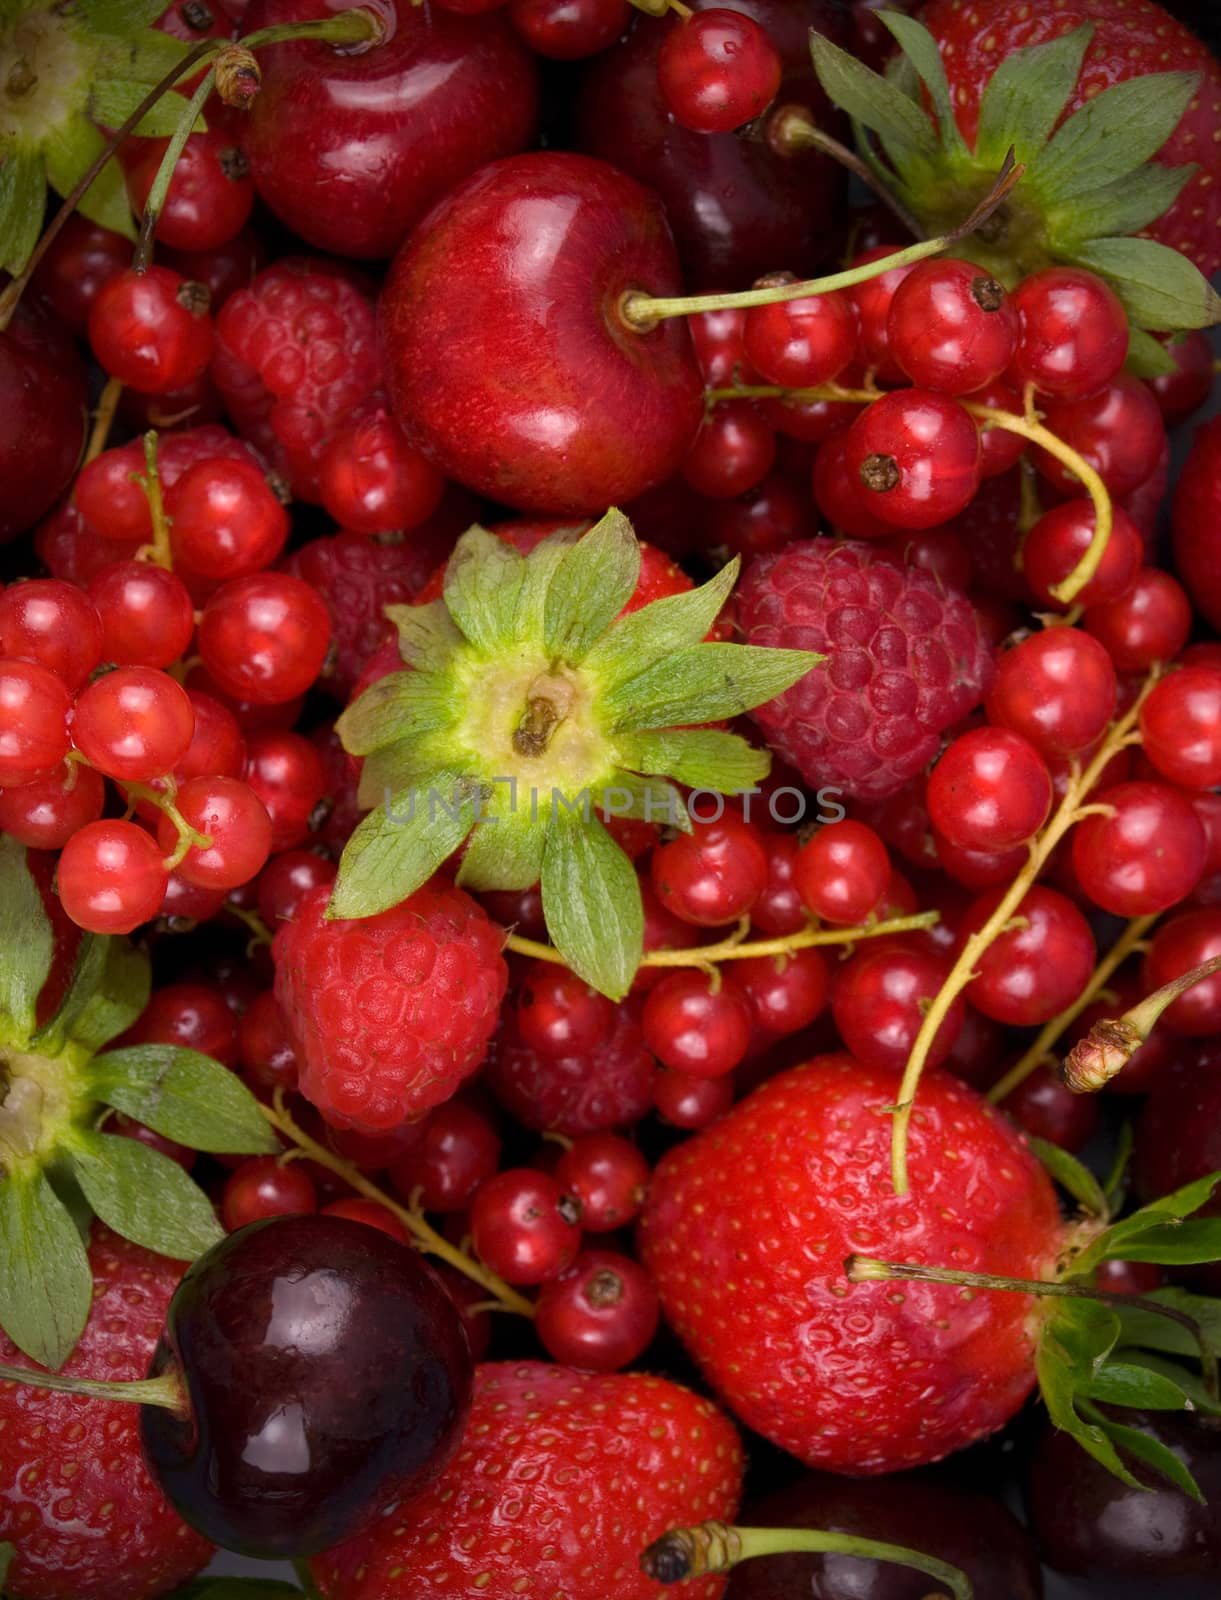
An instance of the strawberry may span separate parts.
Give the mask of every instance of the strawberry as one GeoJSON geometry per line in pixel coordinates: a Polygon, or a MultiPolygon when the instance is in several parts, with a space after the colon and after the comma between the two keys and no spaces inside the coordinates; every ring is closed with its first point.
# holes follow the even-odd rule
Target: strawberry
{"type": "MultiPolygon", "coordinates": [[[[676,1524],[733,1516],[740,1488],[743,1455],[734,1428],[713,1405],[665,1379],[639,1375],[593,1375],[539,1362],[482,1365],[477,1372],[474,1403],[463,1447],[431,1489],[379,1519],[374,1529],[314,1559],[312,1573],[326,1600],[404,1600],[405,1596],[445,1594],[456,1600],[557,1600],[651,1600],[663,1591],[640,1571],[639,1557],[652,1540],[676,1524]]],[[[713,1600],[723,1592],[723,1579],[705,1578],[683,1589],[689,1600],[713,1600]]]]}
{"type": "MultiPolygon", "coordinates": [[[[0,1538],[16,1546],[4,1591],[19,1600],[138,1600],[168,1594],[206,1565],[213,1547],[180,1520],[147,1470],[139,1446],[140,1411],[135,1405],[0,1382],[0,1538]]],[[[110,1381],[143,1379],[161,1333],[166,1311],[183,1269],[182,1264],[157,1256],[96,1225],[88,1253],[94,1281],[92,1309],[82,1338],[63,1370],[66,1375],[110,1381]]],[[[0,1360],[25,1367],[33,1364],[0,1337],[0,1360]]]]}
{"type": "Polygon", "coordinates": [[[811,1465],[853,1473],[880,1473],[928,1463],[989,1434],[1014,1415],[1033,1386],[1037,1320],[1032,1299],[1016,1295],[970,1294],[941,1285],[849,1284],[843,1263],[853,1252],[1028,1278],[1050,1275],[1062,1238],[1053,1187],[1016,1132],[976,1094],[946,1073],[926,1073],[912,1124],[910,1196],[895,1197],[889,1171],[891,1116],[898,1078],[841,1054],[821,1057],[769,1080],[720,1121],[667,1155],[655,1170],[640,1230],[641,1257],[660,1290],[664,1312],[722,1398],[747,1424],[811,1465]]]}

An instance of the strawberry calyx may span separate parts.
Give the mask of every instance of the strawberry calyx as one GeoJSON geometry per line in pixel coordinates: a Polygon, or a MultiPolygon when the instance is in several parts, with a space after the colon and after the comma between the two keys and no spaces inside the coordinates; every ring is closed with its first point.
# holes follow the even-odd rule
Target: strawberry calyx
{"type": "Polygon", "coordinates": [[[878,14],[902,52],[883,77],[818,33],[810,35],[814,68],[827,95],[852,118],[858,153],[878,187],[929,234],[943,234],[980,202],[1011,153],[1023,170],[1004,202],[959,249],[1010,288],[1025,275],[1053,264],[1077,265],[1106,278],[1123,303],[1132,329],[1128,366],[1141,377],[1172,372],[1174,363],[1153,336],[1214,325],[1221,316],[1221,301],[1198,269],[1181,253],[1152,239],[1132,237],[1167,212],[1198,169],[1193,165],[1164,166],[1153,159],[1174,131],[1200,85],[1199,73],[1152,73],[1109,87],[1062,121],[1094,32],[1088,23],[1050,42],[1010,52],[987,84],[973,141],[969,145],[956,120],[947,76],[934,36],[912,17],[886,11],[878,14]]]}
{"type": "Polygon", "coordinates": [[[373,683],[336,724],[348,753],[364,758],[359,799],[372,808],[345,848],[327,915],[338,919],[374,915],[404,900],[463,846],[456,882],[473,890],[522,890],[541,882],[544,915],[555,947],[568,966],[615,1000],[625,995],[643,955],[643,915],[636,871],[604,825],[614,817],[630,817],[691,831],[686,805],[675,784],[724,795],[751,790],[769,771],[770,757],[736,735],[711,726],[783,692],[823,659],[814,653],[707,642],[706,636],[733,587],[739,564],[732,562],[700,589],[665,597],[624,616],[640,575],[640,547],[626,517],[613,509],[587,533],[558,529],[525,556],[481,527],[463,534],[445,572],[444,599],[427,606],[388,606],[406,669],[373,683]]]}
{"type": "Polygon", "coordinates": [[[66,1362],[86,1324],[94,1283],[85,1248],[90,1214],[127,1239],[177,1260],[192,1260],[223,1236],[209,1199],[177,1162],[135,1139],[106,1131],[107,1117],[118,1111],[186,1147],[221,1153],[272,1153],[280,1146],[251,1093],[223,1064],[186,1048],[161,1044],[106,1048],[134,1022],[149,1001],[149,959],[124,939],[86,934],[80,938],[70,979],[47,1021],[39,1021],[40,999],[48,989],[57,953],[52,922],[24,846],[7,836],[0,839],[0,1326],[24,1354],[54,1371],[66,1362]]]}

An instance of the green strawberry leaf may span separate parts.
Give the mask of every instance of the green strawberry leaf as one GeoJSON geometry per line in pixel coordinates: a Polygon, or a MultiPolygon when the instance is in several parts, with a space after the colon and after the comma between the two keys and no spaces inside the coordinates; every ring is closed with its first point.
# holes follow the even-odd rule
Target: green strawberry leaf
{"type": "Polygon", "coordinates": [[[810,32],[810,45],[815,72],[827,97],[855,121],[879,135],[892,159],[902,166],[910,166],[922,159],[932,160],[937,151],[937,137],[931,121],[902,89],[817,32],[810,32]]]}
{"type": "Polygon", "coordinates": [[[1130,325],[1129,332],[1129,345],[1125,368],[1132,376],[1148,379],[1175,374],[1178,370],[1175,362],[1167,350],[1154,336],[1139,328],[1130,325]]]}
{"type": "Polygon", "coordinates": [[[76,951],[71,978],[57,1010],[33,1035],[30,1044],[43,1055],[55,1055],[61,1052],[78,1020],[104,980],[110,937],[82,932],[76,951]]]}
{"type": "Polygon", "coordinates": [[[275,1153],[281,1145],[263,1116],[255,1098],[238,1076],[214,1059],[190,1049],[167,1044],[142,1044],[112,1051],[94,1058],[86,1072],[90,1096],[141,1122],[159,1134],[189,1148],[216,1153],[237,1154],[275,1153]]]}
{"type": "MultiPolygon", "coordinates": [[[[71,985],[61,1008],[62,1032],[93,1053],[125,1031],[144,1011],[151,995],[151,969],[147,954],[122,938],[110,937],[97,941],[93,951],[86,952],[84,946],[71,985]],[[96,952],[99,947],[101,952],[100,972],[96,952]]],[[[59,1025],[59,1017],[52,1019],[52,1026],[59,1025]]]]}
{"type": "MultiPolygon", "coordinates": [[[[1141,1304],[1115,1307],[1120,1320],[1120,1340],[1123,1347],[1133,1346],[1169,1355],[1199,1357],[1199,1346],[1190,1328],[1141,1304]]],[[[1221,1299],[1193,1294],[1179,1288],[1163,1288],[1141,1297],[1142,1302],[1153,1302],[1189,1317],[1201,1328],[1206,1343],[1213,1354],[1221,1358],[1221,1299]]]]}
{"type": "Polygon", "coordinates": [[[656,600],[639,610],[617,620],[586,656],[585,669],[609,684],[638,676],[643,670],[669,658],[675,652],[703,641],[735,587],[741,564],[735,556],[713,579],[696,589],[656,600]]]}
{"type": "Polygon", "coordinates": [[[44,221],[46,186],[46,176],[43,158],[37,151],[9,148],[0,167],[0,268],[15,276],[23,270],[37,242],[44,221]]]}
{"type": "Polygon", "coordinates": [[[1122,1250],[1120,1259],[1169,1265],[1188,1265],[1210,1263],[1221,1260],[1221,1216],[1174,1223],[1152,1228],[1115,1248],[1122,1250]]]}
{"type": "Polygon", "coordinates": [[[444,600],[455,623],[471,643],[490,654],[510,647],[518,641],[515,626],[518,600],[525,577],[526,563],[522,555],[510,544],[476,524],[460,537],[446,567],[444,579],[444,600]]]}
{"type": "Polygon", "coordinates": [[[1218,1226],[1210,1229],[1208,1222],[1186,1223],[1183,1219],[1190,1217],[1210,1199],[1221,1178],[1221,1174],[1212,1174],[1185,1186],[1114,1224],[1096,1239],[1073,1263],[1071,1276],[1077,1277],[1094,1270],[1104,1259],[1180,1262],[1196,1262],[1216,1259],[1221,1249],[1202,1255],[1196,1252],[1207,1248],[1221,1236],[1221,1219],[1214,1219],[1218,1226]],[[1176,1243],[1181,1240],[1179,1247],[1187,1254],[1176,1253],[1176,1243]]]}
{"type": "Polygon", "coordinates": [[[506,793],[498,787],[470,836],[457,876],[458,885],[471,890],[526,890],[539,881],[549,817],[531,806],[527,796],[506,793]]]}
{"type": "Polygon", "coordinates": [[[589,529],[588,522],[573,526],[556,529],[531,550],[526,557],[525,575],[518,594],[514,636],[522,644],[544,649],[547,596],[556,571],[574,545],[589,529]]]}
{"type": "Polygon", "coordinates": [[[1119,1423],[1108,1418],[1099,1418],[1099,1424],[1113,1444],[1152,1468],[1173,1485],[1201,1504],[1205,1503],[1205,1498],[1191,1473],[1171,1450],[1144,1431],[1119,1423]]]}
{"type": "Polygon", "coordinates": [[[604,823],[617,816],[653,823],[687,833],[692,832],[692,822],[682,795],[673,785],[656,777],[643,776],[625,769],[616,769],[607,784],[599,788],[594,796],[597,813],[604,823]]]}
{"type": "Polygon", "coordinates": [[[54,936],[37,883],[29,869],[26,848],[10,836],[0,834],[0,1036],[15,1044],[25,1044],[35,1031],[37,1000],[52,965],[54,936]]]}
{"type": "Polygon", "coordinates": [[[145,94],[177,67],[194,46],[158,30],[146,29],[139,32],[128,33],[126,37],[114,37],[99,41],[97,48],[97,78],[127,79],[144,84],[145,94]]]}
{"type": "MultiPolygon", "coordinates": [[[[153,85],[118,78],[99,80],[90,90],[89,109],[92,119],[112,132],[121,127],[147,97],[153,85]]],[[[133,131],[137,137],[171,138],[182,122],[188,101],[179,93],[171,91],[146,112],[133,131]]],[[[191,130],[200,133],[208,131],[203,116],[197,116],[191,130]]]]}
{"type": "Polygon", "coordinates": [[[884,10],[879,13],[879,18],[895,39],[927,90],[936,115],[941,145],[951,161],[968,159],[969,154],[955,118],[949,86],[941,56],[932,34],[920,23],[906,14],[884,10]]]}
{"type": "Polygon", "coordinates": [[[441,731],[441,737],[435,740],[429,735],[402,738],[373,752],[364,760],[358,786],[357,797],[360,808],[370,810],[378,806],[393,808],[393,797],[409,789],[423,789],[432,781],[441,779],[452,769],[453,753],[446,729],[441,731]]]}
{"type": "Polygon", "coordinates": [[[1199,1375],[1180,1364],[1144,1350],[1121,1348],[1121,1353],[1127,1363],[1143,1367],[1167,1379],[1182,1391],[1194,1409],[1203,1413],[1221,1416],[1221,1402],[1211,1396],[1199,1375]]]}
{"type": "Polygon", "coordinates": [[[781,694],[826,658],[816,653],[730,644],[700,643],[677,652],[637,676],[608,690],[604,703],[615,733],[711,722],[739,715],[781,694]]]}
{"type": "Polygon", "coordinates": [[[455,722],[456,708],[451,685],[440,673],[427,671],[405,671],[387,675],[373,684],[343,712],[335,724],[345,749],[352,755],[364,756],[406,737],[450,727],[455,722]]]}
{"type": "Polygon", "coordinates": [[[1091,1215],[1106,1220],[1110,1214],[1108,1202],[1096,1177],[1085,1165],[1067,1151],[1047,1140],[1031,1136],[1028,1141],[1034,1154],[1049,1175],[1091,1215]]]}
{"type": "Polygon", "coordinates": [[[356,918],[377,914],[403,901],[424,883],[465,840],[479,818],[480,786],[451,771],[439,773],[426,787],[402,790],[360,822],[346,845],[326,915],[329,919],[356,918]]]}
{"type": "Polygon", "coordinates": [[[405,664],[421,670],[434,670],[445,667],[463,642],[463,637],[443,601],[438,600],[422,606],[405,604],[385,606],[384,613],[397,630],[400,654],[405,664]]]}
{"type": "Polygon", "coordinates": [[[1174,1380],[1144,1366],[1109,1360],[1091,1381],[1080,1388],[1081,1395],[1096,1402],[1149,1410],[1182,1410],[1188,1407],[1188,1396],[1174,1380]]]}
{"type": "Polygon", "coordinates": [[[1051,42],[1014,51],[1007,55],[987,82],[981,101],[975,145],[976,161],[998,171],[1011,147],[1018,162],[1029,163],[1044,147],[1074,91],[1085,53],[1093,34],[1093,25],[1087,23],[1051,42]]]}
{"type": "Polygon", "coordinates": [[[1049,203],[1059,204],[1137,171],[1161,149],[1180,121],[1200,83],[1199,74],[1174,72],[1142,75],[1111,86],[1086,103],[1061,126],[1048,143],[1029,163],[1025,181],[1049,203]]]}
{"type": "Polygon", "coordinates": [[[1036,1359],[1036,1370],[1040,1389],[1054,1426],[1071,1435],[1092,1457],[1132,1488],[1141,1486],[1125,1466],[1101,1426],[1078,1412],[1077,1400],[1088,1393],[1120,1336],[1119,1316],[1108,1306],[1092,1300],[1059,1300],[1045,1322],[1036,1359]]]}
{"type": "Polygon", "coordinates": [[[136,1140],[123,1136],[78,1130],[67,1147],[74,1175],[95,1214],[112,1230],[135,1243],[177,1260],[193,1260],[225,1236],[207,1196],[176,1161],[136,1140]]]}
{"type": "Polygon", "coordinates": [[[10,1172],[0,1184],[0,1324],[14,1344],[34,1361],[57,1371],[71,1354],[85,1326],[92,1299],[93,1278],[81,1233],[41,1170],[10,1172]]]}
{"type": "MultiPolygon", "coordinates": [[[[106,142],[97,128],[82,114],[63,122],[47,136],[43,146],[48,181],[59,195],[66,197],[102,151],[106,142]]],[[[89,220],[134,241],[136,232],[122,170],[117,161],[109,161],[102,169],[78,204],[78,210],[89,220]]]]}
{"type": "Polygon", "coordinates": [[[643,951],[643,910],[635,867],[595,817],[583,818],[580,812],[559,808],[548,832],[541,876],[542,908],[551,939],[569,967],[593,987],[616,1001],[624,997],[637,971],[643,951]]]}
{"type": "Polygon", "coordinates": [[[120,36],[141,31],[156,22],[167,8],[159,0],[77,0],[77,9],[88,28],[97,33],[120,36]]]}
{"type": "Polygon", "coordinates": [[[555,567],[546,595],[543,611],[543,636],[545,651],[551,659],[579,664],[632,596],[640,576],[640,549],[630,523],[620,511],[613,509],[566,551],[555,567]]]}
{"type": "Polygon", "coordinates": [[[1074,243],[1083,244],[1094,238],[1135,233],[1157,220],[1175,203],[1183,189],[1199,169],[1194,165],[1167,167],[1151,164],[1085,193],[1074,196],[1070,201],[1048,208],[1048,224],[1060,250],[1072,250],[1074,243]]]}
{"type": "Polygon", "coordinates": [[[1097,239],[1072,250],[1070,259],[1106,278],[1124,303],[1130,319],[1141,328],[1164,332],[1210,327],[1221,320],[1221,299],[1193,263],[1180,253],[1156,241],[1140,238],[1097,239]]]}
{"type": "Polygon", "coordinates": [[[693,789],[710,789],[722,793],[733,794],[753,789],[770,772],[771,760],[768,752],[755,749],[741,736],[710,728],[667,728],[641,731],[620,736],[616,742],[621,761],[626,766],[645,774],[665,774],[693,789]]]}

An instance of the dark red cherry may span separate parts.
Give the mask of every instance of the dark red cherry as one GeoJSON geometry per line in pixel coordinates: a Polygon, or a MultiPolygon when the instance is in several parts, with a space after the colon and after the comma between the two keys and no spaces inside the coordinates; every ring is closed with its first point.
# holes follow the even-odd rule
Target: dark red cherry
{"type": "Polygon", "coordinates": [[[681,292],[677,259],[660,201],[638,183],[603,163],[563,152],[540,152],[493,162],[449,192],[394,260],[382,295],[382,324],[387,382],[407,439],[448,476],[504,504],[555,514],[600,514],[662,482],[674,472],[695,435],[702,412],[702,383],[684,318],[665,319],[646,334],[624,321],[620,302],[633,290],[664,296],[681,292]]]}
{"type": "Polygon", "coordinates": [[[150,1468],[184,1519],[217,1544],[265,1560],[314,1553],[356,1533],[391,1496],[411,1494],[437,1475],[459,1442],[470,1398],[472,1366],[467,1338],[453,1301],[421,1256],[374,1228],[342,1218],[310,1216],[273,1219],[242,1228],[192,1265],[174,1295],[150,1373],[179,1372],[189,1409],[187,1416],[148,1406],[141,1416],[142,1444],[150,1468]]]}
{"type": "Polygon", "coordinates": [[[79,356],[72,340],[48,319],[21,306],[7,329],[0,333],[0,413],[5,421],[0,433],[0,541],[6,541],[34,526],[69,484],[84,444],[86,417],[85,376],[79,356]]]}
{"type": "MultiPolygon", "coordinates": [[[[387,0],[377,10],[390,29],[383,42],[361,51],[341,51],[306,39],[275,45],[259,52],[264,82],[250,112],[244,147],[259,194],[277,215],[312,246],[346,257],[388,257],[435,201],[484,163],[526,147],[533,141],[537,109],[537,67],[504,16],[461,16],[400,0],[387,0]]],[[[254,0],[243,31],[326,14],[315,0],[254,0]]]]}

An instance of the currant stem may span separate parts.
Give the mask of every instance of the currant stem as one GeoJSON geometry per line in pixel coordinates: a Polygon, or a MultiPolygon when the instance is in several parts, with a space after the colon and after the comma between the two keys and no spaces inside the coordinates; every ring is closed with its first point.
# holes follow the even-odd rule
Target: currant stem
{"type": "Polygon", "coordinates": [[[192,96],[164,153],[146,200],[133,262],[134,270],[140,273],[147,271],[152,259],[154,233],[166,200],[175,169],[195,124],[215,86],[216,72],[214,65],[204,76],[192,96]]]}
{"type": "Polygon", "coordinates": [[[973,1586],[963,1570],[913,1549],[862,1537],[802,1528],[770,1528],[736,1527],[712,1520],[694,1527],[671,1530],[649,1546],[640,1559],[643,1572],[655,1581],[668,1584],[703,1575],[726,1573],[744,1560],[791,1553],[835,1554],[911,1567],[945,1586],[945,1596],[930,1594],[924,1600],[973,1600],[973,1586]]]}
{"type": "Polygon", "coordinates": [[[744,309],[781,303],[850,288],[901,267],[911,265],[938,254],[973,231],[994,211],[1026,169],[1014,164],[1011,152],[992,191],[960,227],[933,239],[921,241],[884,258],[822,278],[730,293],[657,298],[637,291],[627,293],[618,306],[622,320],[636,332],[648,332],[664,319],[715,310],[744,309]]]}
{"type": "Polygon", "coordinates": [[[260,1102],[260,1110],[267,1121],[312,1160],[342,1179],[356,1192],[384,1207],[404,1225],[421,1251],[436,1256],[487,1291],[505,1309],[530,1318],[534,1317],[534,1305],[496,1275],[455,1247],[432,1227],[421,1214],[397,1203],[367,1178],[353,1165],[308,1135],[287,1112],[283,1090],[277,1089],[272,1108],[260,1102]]]}
{"type": "Polygon", "coordinates": [[[1125,1067],[1138,1049],[1146,1042],[1164,1011],[1189,989],[1221,970],[1221,957],[1215,957],[1161,987],[1116,1019],[1101,1019],[1070,1052],[1063,1065],[1062,1075],[1065,1085],[1074,1093],[1091,1093],[1099,1090],[1125,1067]]]}
{"type": "Polygon", "coordinates": [[[140,481],[148,501],[153,530],[153,541],[142,553],[147,560],[171,571],[173,566],[169,520],[165,511],[157,457],[158,435],[155,430],[151,430],[142,437],[146,476],[140,481]]]}
{"type": "Polygon", "coordinates": [[[181,1414],[188,1409],[185,1394],[178,1376],[170,1369],[155,1379],[110,1382],[93,1380],[0,1363],[0,1381],[11,1382],[26,1386],[85,1396],[97,1399],[156,1406],[181,1414]]]}
{"type": "Polygon", "coordinates": [[[94,418],[94,422],[82,464],[87,465],[97,458],[105,449],[124,386],[120,380],[112,376],[108,380],[101,394],[94,418]]]}
{"type": "Polygon", "coordinates": [[[896,1195],[908,1193],[907,1142],[914,1101],[930,1047],[953,1002],[972,980],[979,960],[1011,922],[1025,896],[1061,839],[1078,820],[1081,806],[1118,750],[1132,742],[1131,734],[1138,721],[1141,706],[1161,673],[1157,666],[1150,671],[1135,702],[1111,730],[1084,772],[1078,771],[1071,777],[1064,797],[1042,832],[1030,843],[1027,863],[1014,879],[986,923],[968,938],[947,978],[929,1006],[907,1062],[898,1094],[892,1133],[892,1182],[896,1195]]]}
{"type": "Polygon", "coordinates": [[[1157,920],[1156,914],[1131,920],[1119,938],[1096,967],[1086,987],[1070,1006],[1046,1023],[1035,1040],[1004,1077],[988,1091],[987,1098],[992,1104],[998,1104],[1017,1088],[1043,1063],[1051,1056],[1058,1041],[1076,1019],[1098,996],[1114,973],[1133,951],[1157,920]]]}
{"type": "Polygon", "coordinates": [[[916,241],[923,240],[928,236],[917,220],[857,153],[817,126],[804,106],[788,104],[777,108],[767,117],[765,135],[767,146],[783,157],[810,148],[825,154],[864,183],[890,211],[916,241]]]}
{"type": "MultiPolygon", "coordinates": [[[[640,967],[705,967],[728,960],[781,956],[807,948],[855,943],[892,934],[925,930],[937,924],[940,913],[929,911],[876,923],[840,928],[809,927],[789,936],[748,942],[731,937],[716,944],[683,949],[665,949],[644,953],[640,967]]],[[[566,959],[552,946],[510,933],[504,947],[522,955],[564,965],[566,959]]]]}

